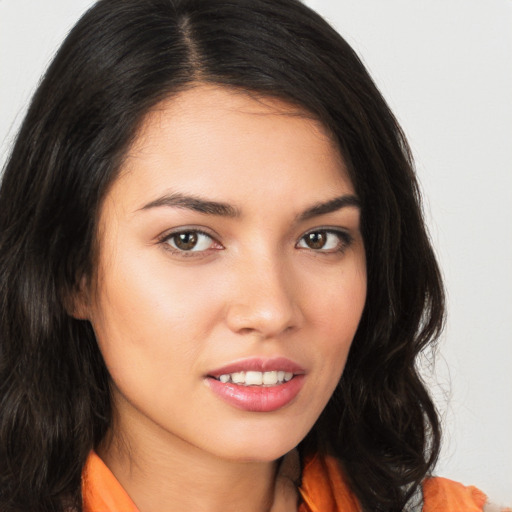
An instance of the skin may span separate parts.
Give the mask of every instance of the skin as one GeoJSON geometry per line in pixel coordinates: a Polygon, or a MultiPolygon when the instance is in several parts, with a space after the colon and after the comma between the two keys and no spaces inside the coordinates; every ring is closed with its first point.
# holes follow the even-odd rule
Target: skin
{"type": "Polygon", "coordinates": [[[266,511],[273,504],[277,459],[293,449],[310,430],[329,399],[341,375],[366,298],[366,269],[359,208],[351,204],[327,213],[311,212],[313,206],[355,193],[339,151],[320,123],[286,103],[214,86],[199,85],[163,102],[148,114],[114,184],[106,196],[100,213],[98,269],[93,281],[86,283],[77,303],[76,316],[90,319],[111,377],[114,412],[113,427],[98,452],[142,512],[196,511],[266,511]],[[231,406],[212,392],[205,379],[210,371],[242,358],[280,356],[290,359],[305,369],[304,383],[298,395],[285,406],[273,412],[249,412],[231,406]],[[202,213],[185,206],[168,206],[163,198],[178,194],[224,203],[235,216],[202,213]],[[203,230],[193,251],[179,250],[175,232],[203,230]],[[309,247],[303,236],[313,230],[325,245],[309,247]],[[327,227],[342,234],[324,232],[327,227]]]}

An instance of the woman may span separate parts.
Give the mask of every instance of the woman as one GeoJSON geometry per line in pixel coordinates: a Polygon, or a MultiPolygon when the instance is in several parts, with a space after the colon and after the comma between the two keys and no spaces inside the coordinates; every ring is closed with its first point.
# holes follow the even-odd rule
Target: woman
{"type": "Polygon", "coordinates": [[[2,311],[0,502],[2,510],[252,510],[399,510],[460,504],[481,511],[486,498],[480,491],[429,477],[439,451],[440,434],[436,411],[414,367],[417,354],[435,341],[443,324],[444,300],[439,272],[422,220],[416,181],[405,140],[397,123],[354,52],[323,20],[295,0],[188,0],[100,0],[69,34],[35,95],[5,171],[0,196],[1,305],[2,311]]]}

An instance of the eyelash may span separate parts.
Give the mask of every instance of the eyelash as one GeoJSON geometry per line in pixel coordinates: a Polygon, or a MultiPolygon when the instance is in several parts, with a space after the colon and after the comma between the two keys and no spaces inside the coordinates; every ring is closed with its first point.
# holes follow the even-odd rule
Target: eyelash
{"type": "Polygon", "coordinates": [[[304,234],[299,240],[298,244],[306,239],[307,236],[315,234],[318,235],[318,234],[333,235],[337,237],[338,241],[336,247],[329,249],[314,249],[310,247],[302,247],[307,250],[311,250],[316,253],[327,254],[344,253],[353,242],[353,237],[346,231],[339,229],[328,228],[319,227],[309,231],[304,234]]]}
{"type": "Polygon", "coordinates": [[[176,255],[183,257],[197,257],[202,255],[209,250],[220,250],[224,248],[219,244],[212,235],[199,229],[191,228],[189,229],[181,229],[178,231],[166,234],[158,241],[165,246],[165,249],[176,255]],[[202,250],[187,250],[181,249],[175,246],[171,245],[171,241],[175,240],[179,235],[194,235],[198,237],[208,237],[211,241],[209,245],[218,244],[219,248],[214,248],[208,247],[202,250]]]}
{"type": "MultiPolygon", "coordinates": [[[[168,251],[181,257],[199,257],[207,252],[211,250],[223,250],[222,246],[213,236],[206,232],[199,229],[192,228],[184,229],[166,234],[160,238],[159,243],[163,244],[168,251]],[[194,235],[199,238],[206,237],[210,239],[209,247],[199,250],[194,250],[196,245],[192,246],[192,250],[186,250],[178,248],[175,244],[176,238],[181,235],[194,235]],[[211,248],[213,244],[218,244],[219,247],[211,248]],[[174,246],[170,244],[174,239],[174,246]]],[[[309,231],[302,235],[296,245],[296,248],[308,250],[320,254],[327,254],[344,253],[353,242],[353,237],[347,232],[343,230],[319,227],[309,231]],[[338,241],[336,247],[326,250],[322,248],[316,249],[309,247],[305,241],[307,236],[322,234],[328,237],[333,235],[337,237],[338,241]],[[298,247],[302,241],[306,246],[298,247]]],[[[327,237],[326,243],[329,241],[327,237]]]]}

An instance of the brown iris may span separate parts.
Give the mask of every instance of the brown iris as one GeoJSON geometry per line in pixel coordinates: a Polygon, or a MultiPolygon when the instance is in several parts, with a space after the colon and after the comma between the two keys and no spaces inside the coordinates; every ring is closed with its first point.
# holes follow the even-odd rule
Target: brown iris
{"type": "Polygon", "coordinates": [[[308,247],[312,249],[322,249],[325,245],[327,241],[327,233],[324,231],[320,231],[316,232],[313,232],[306,235],[304,237],[305,242],[308,247]]]}
{"type": "Polygon", "coordinates": [[[185,233],[180,233],[174,236],[174,242],[177,248],[185,251],[193,249],[196,245],[198,241],[198,237],[197,233],[191,232],[183,232],[185,233]]]}

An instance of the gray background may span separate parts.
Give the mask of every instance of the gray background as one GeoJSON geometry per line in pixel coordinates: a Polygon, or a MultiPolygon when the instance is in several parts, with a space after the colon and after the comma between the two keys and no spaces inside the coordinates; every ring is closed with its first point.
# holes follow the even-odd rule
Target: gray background
{"type": "MultiPolygon", "coordinates": [[[[512,505],[512,36],[512,0],[308,0],[308,4],[329,19],[361,56],[397,116],[410,140],[425,196],[425,209],[448,289],[449,319],[434,373],[425,365],[425,377],[430,383],[444,416],[445,444],[437,473],[481,488],[497,501],[512,505]]],[[[60,42],[79,16],[92,2],[88,0],[0,0],[0,161],[2,165],[30,97],[40,76],[60,42]]]]}

